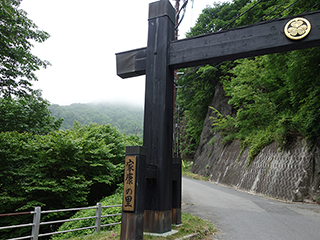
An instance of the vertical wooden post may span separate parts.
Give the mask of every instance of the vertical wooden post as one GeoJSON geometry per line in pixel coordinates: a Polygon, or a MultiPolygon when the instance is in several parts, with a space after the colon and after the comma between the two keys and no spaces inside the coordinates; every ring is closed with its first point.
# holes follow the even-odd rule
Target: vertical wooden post
{"type": "Polygon", "coordinates": [[[131,146],[126,148],[126,154],[125,167],[124,182],[123,203],[122,214],[121,233],[120,240],[126,240],[137,239],[135,240],[143,239],[144,213],[145,189],[146,181],[145,177],[146,161],[146,148],[139,146],[131,146]]]}
{"type": "Polygon", "coordinates": [[[181,163],[181,159],[177,157],[176,156],[173,160],[172,177],[173,175],[172,186],[172,224],[177,225],[181,224],[181,194],[182,188],[181,180],[182,174],[181,163]]]}
{"type": "Polygon", "coordinates": [[[147,149],[147,163],[158,166],[158,176],[156,180],[148,180],[146,187],[145,231],[156,233],[163,233],[171,230],[172,212],[172,178],[171,174],[172,164],[173,114],[173,70],[169,68],[169,45],[170,41],[174,40],[175,10],[168,0],[163,0],[149,4],[148,39],[146,65],[146,83],[145,106],[144,125],[143,144],[147,149]]]}
{"type": "Polygon", "coordinates": [[[38,240],[38,238],[40,227],[41,211],[41,207],[35,207],[34,212],[33,223],[31,237],[32,240],[38,240]]]}

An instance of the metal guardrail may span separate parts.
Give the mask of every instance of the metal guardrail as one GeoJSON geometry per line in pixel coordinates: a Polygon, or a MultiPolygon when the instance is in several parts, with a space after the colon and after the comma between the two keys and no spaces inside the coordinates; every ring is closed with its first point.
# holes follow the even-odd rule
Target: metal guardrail
{"type": "Polygon", "coordinates": [[[73,208],[67,209],[51,210],[41,211],[41,207],[35,207],[35,210],[30,212],[11,213],[7,214],[0,214],[0,217],[19,215],[33,214],[34,215],[33,219],[33,223],[8,226],[0,227],[0,230],[16,228],[27,227],[29,226],[32,227],[31,235],[27,236],[9,239],[7,240],[20,240],[27,239],[38,240],[39,237],[49,236],[59,234],[95,228],[95,232],[100,232],[100,228],[110,226],[121,224],[121,222],[114,223],[101,225],[101,219],[104,218],[116,216],[120,216],[121,213],[106,215],[101,215],[102,209],[105,208],[109,208],[122,207],[122,205],[101,206],[101,203],[97,203],[97,207],[91,207],[73,208]],[[95,219],[95,225],[82,228],[73,229],[64,231],[51,232],[42,234],[39,234],[40,226],[50,224],[61,223],[75,221],[84,220],[86,219],[95,219]],[[60,220],[47,222],[41,222],[41,214],[61,212],[72,211],[86,210],[88,209],[96,209],[96,214],[95,216],[80,218],[60,220]]]}

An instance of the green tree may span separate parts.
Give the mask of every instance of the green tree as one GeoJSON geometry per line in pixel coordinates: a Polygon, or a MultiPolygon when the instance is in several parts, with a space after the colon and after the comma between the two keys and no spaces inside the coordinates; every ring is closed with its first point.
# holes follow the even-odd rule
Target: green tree
{"type": "MultiPolygon", "coordinates": [[[[140,139],[133,136],[128,137],[109,125],[101,125],[93,124],[85,126],[75,123],[74,128],[64,131],[55,131],[45,135],[34,135],[30,133],[4,132],[0,134],[0,213],[4,213],[20,211],[29,211],[40,205],[44,209],[56,209],[78,207],[93,205],[102,198],[113,193],[123,178],[125,146],[130,145],[141,145],[140,139]]],[[[0,225],[20,224],[32,221],[24,216],[20,217],[15,216],[14,220],[6,218],[0,218],[0,225]]],[[[9,230],[6,234],[1,232],[0,239],[6,239],[14,237],[17,233],[22,234],[30,231],[30,229],[22,229],[18,231],[9,230]]],[[[68,216],[61,214],[48,214],[42,219],[47,221],[68,216]]],[[[43,231],[49,231],[56,230],[57,225],[43,227],[43,231]]]]}
{"type": "MultiPolygon", "coordinates": [[[[192,158],[199,142],[204,120],[215,89],[215,85],[219,83],[219,78],[223,73],[220,68],[221,64],[215,64],[211,65],[203,66],[181,70],[185,75],[178,79],[177,84],[182,87],[177,91],[177,102],[183,110],[182,119],[181,143],[182,155],[183,158],[192,158]]],[[[194,27],[190,29],[186,36],[191,37],[202,34],[206,34],[218,31],[229,23],[233,19],[234,19],[242,8],[252,1],[246,0],[240,0],[233,3],[224,2],[226,3],[213,4],[213,7],[208,7],[203,10],[194,27]]],[[[229,63],[225,63],[226,66],[232,66],[235,64],[229,63]]]]}
{"type": "Polygon", "coordinates": [[[63,118],[64,120],[61,126],[63,130],[72,128],[74,121],[78,121],[82,124],[87,124],[96,123],[100,125],[105,124],[110,124],[117,127],[121,133],[125,133],[128,135],[136,135],[142,138],[143,112],[143,108],[133,107],[128,105],[101,103],[99,104],[72,104],[68,106],[60,106],[55,104],[50,106],[49,108],[52,112],[52,115],[58,118],[63,118]]]}
{"type": "Polygon", "coordinates": [[[27,132],[38,134],[46,134],[51,131],[59,129],[63,120],[61,119],[56,119],[55,117],[51,116],[51,112],[48,108],[50,105],[48,101],[43,99],[39,91],[34,91],[31,95],[25,96],[22,98],[14,98],[8,97],[0,98],[0,131],[4,132],[8,131],[27,132]]]}
{"type": "Polygon", "coordinates": [[[211,66],[202,67],[193,69],[185,69],[186,73],[183,78],[178,79],[177,83],[182,87],[177,90],[177,103],[182,107],[182,121],[181,146],[183,158],[192,158],[193,154],[199,143],[199,139],[203,127],[203,123],[207,112],[207,106],[209,105],[212,98],[215,85],[219,79],[215,76],[219,76],[219,70],[211,66]]]}
{"type": "Polygon", "coordinates": [[[49,64],[49,62],[41,60],[31,53],[32,46],[32,42],[44,42],[50,35],[44,31],[39,31],[37,27],[33,22],[33,21],[27,18],[27,13],[19,8],[21,0],[2,0],[0,3],[0,97],[15,95],[21,97],[31,94],[33,91],[31,82],[37,80],[35,73],[35,71],[42,67],[46,68],[49,64]]]}
{"type": "MultiPolygon", "coordinates": [[[[317,56],[313,57],[313,63],[309,62],[308,56],[313,55],[309,51],[307,56],[299,59],[294,56],[300,51],[295,51],[291,54],[277,54],[273,56],[228,62],[184,70],[185,76],[178,80],[178,85],[183,87],[178,93],[178,103],[184,110],[182,122],[185,122],[181,145],[183,152],[191,153],[195,151],[200,138],[203,122],[205,118],[208,104],[211,100],[215,85],[224,82],[224,87],[230,97],[230,102],[237,110],[237,117],[225,116],[220,122],[218,117],[216,123],[224,128],[226,136],[225,141],[232,140],[237,134],[237,139],[241,139],[249,133],[258,136],[252,129],[254,122],[261,124],[266,128],[272,126],[266,123],[272,121],[281,125],[271,131],[279,131],[277,135],[285,137],[285,132],[294,132],[292,125],[295,125],[295,129],[300,128],[303,132],[307,129],[297,122],[304,120],[305,126],[309,126],[309,131],[314,131],[313,136],[317,135],[317,128],[301,115],[312,115],[314,119],[312,122],[316,122],[318,112],[315,104],[312,108],[301,108],[301,114],[288,121],[287,115],[295,109],[289,108],[275,119],[274,111],[279,111],[279,106],[288,106],[289,101],[294,101],[297,106],[300,101],[311,102],[316,93],[303,84],[308,79],[318,79],[317,71],[307,67],[301,71],[297,68],[290,66],[304,66],[308,62],[317,69],[317,56]],[[294,88],[300,84],[301,89],[306,88],[307,97],[303,98],[292,91],[299,91],[299,88],[294,88]],[[313,73],[312,77],[306,77],[306,71],[313,73]],[[294,72],[290,82],[287,75],[294,72]],[[286,64],[291,61],[291,65],[286,64]],[[248,126],[243,128],[239,126],[248,126]],[[249,123],[249,119],[253,121],[249,123]]],[[[276,0],[268,1],[261,1],[235,0],[231,3],[215,4],[211,7],[205,8],[199,17],[196,24],[187,35],[188,37],[225,30],[232,28],[301,13],[305,11],[318,10],[317,0],[305,1],[307,0],[297,1],[293,0],[285,1],[276,0]]],[[[263,146],[274,139],[269,134],[266,138],[261,137],[261,141],[255,148],[255,153],[263,146]]],[[[246,141],[246,146],[254,141],[246,141]]],[[[303,136],[308,136],[306,131],[303,136]]],[[[261,133],[261,136],[267,135],[261,133]]]]}
{"type": "Polygon", "coordinates": [[[282,146],[288,146],[294,138],[299,136],[309,139],[311,144],[315,143],[319,139],[320,131],[319,123],[320,119],[319,103],[320,56],[320,47],[309,49],[292,51],[285,53],[261,56],[250,59],[237,60],[238,65],[229,71],[230,76],[224,77],[222,81],[226,94],[230,98],[229,102],[237,111],[236,116],[221,116],[213,118],[216,131],[221,129],[225,136],[224,141],[240,140],[242,144],[242,148],[249,147],[249,163],[253,160],[254,156],[265,146],[275,140],[282,146]]]}

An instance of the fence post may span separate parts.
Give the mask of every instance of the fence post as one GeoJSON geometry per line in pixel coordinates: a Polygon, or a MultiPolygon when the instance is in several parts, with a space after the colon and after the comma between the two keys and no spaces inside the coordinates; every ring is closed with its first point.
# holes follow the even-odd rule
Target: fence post
{"type": "Polygon", "coordinates": [[[31,237],[32,240],[38,240],[38,238],[40,227],[41,211],[41,207],[35,207],[34,211],[33,224],[32,230],[31,237]]]}
{"type": "Polygon", "coordinates": [[[100,232],[101,220],[101,203],[99,203],[101,202],[97,203],[96,215],[95,222],[95,232],[99,233],[100,232]]]}

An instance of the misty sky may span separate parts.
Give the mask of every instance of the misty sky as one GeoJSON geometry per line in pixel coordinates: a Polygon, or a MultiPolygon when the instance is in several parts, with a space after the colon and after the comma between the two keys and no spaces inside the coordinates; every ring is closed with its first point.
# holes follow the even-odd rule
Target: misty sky
{"type": "MultiPolygon", "coordinates": [[[[43,90],[43,97],[53,104],[66,105],[73,103],[110,102],[124,102],[144,107],[144,100],[145,76],[126,79],[122,79],[116,75],[116,64],[115,53],[147,46],[148,8],[150,2],[155,0],[141,0],[137,1],[127,0],[116,1],[98,0],[87,1],[83,0],[23,0],[21,7],[41,30],[47,31],[51,36],[45,43],[36,44],[32,52],[43,60],[47,60],[53,65],[36,72],[39,81],[34,83],[34,88],[43,90]]],[[[192,1],[189,1],[185,17],[180,27],[180,39],[184,38],[184,33],[194,25],[199,15],[207,5],[212,6],[214,1],[206,0],[195,0],[192,9],[192,1]]],[[[170,0],[173,5],[176,1],[170,0]]]]}

